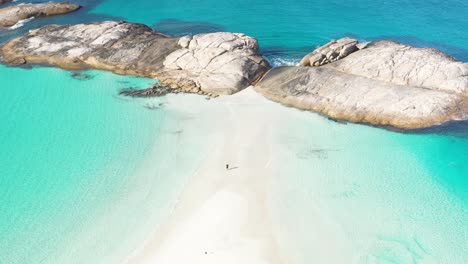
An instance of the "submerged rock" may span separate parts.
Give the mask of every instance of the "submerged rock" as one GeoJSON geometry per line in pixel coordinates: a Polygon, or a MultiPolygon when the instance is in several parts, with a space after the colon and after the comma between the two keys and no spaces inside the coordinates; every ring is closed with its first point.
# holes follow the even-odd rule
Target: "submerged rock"
{"type": "Polygon", "coordinates": [[[15,25],[19,21],[33,17],[51,16],[56,15],[72,12],[77,10],[81,7],[78,5],[67,3],[43,3],[41,4],[27,4],[12,6],[0,9],[0,27],[10,27],[15,25]]]}
{"type": "Polygon", "coordinates": [[[340,60],[321,67],[281,67],[270,70],[260,82],[255,86],[256,90],[272,100],[301,109],[319,112],[335,119],[408,129],[424,128],[454,120],[468,119],[468,64],[459,62],[437,50],[417,48],[388,41],[373,42],[362,50],[357,51],[340,60]]]}
{"type": "Polygon", "coordinates": [[[162,85],[157,84],[147,89],[143,89],[127,88],[121,89],[119,92],[120,95],[135,97],[158,97],[166,95],[172,93],[177,93],[178,91],[166,86],[162,86],[162,85]]]}
{"type": "Polygon", "coordinates": [[[72,75],[72,78],[79,80],[85,81],[93,79],[94,76],[86,73],[80,72],[72,72],[71,77],[72,75]]]}
{"type": "Polygon", "coordinates": [[[268,70],[269,66],[259,53],[257,41],[250,37],[244,35],[224,32],[220,33],[199,34],[192,37],[176,38],[159,33],[144,25],[117,21],[109,21],[91,24],[63,25],[51,25],[32,31],[25,35],[0,46],[0,56],[3,56],[5,62],[12,64],[47,64],[69,69],[93,68],[113,71],[120,74],[127,74],[158,78],[162,85],[185,91],[197,93],[201,91],[219,94],[230,94],[246,87],[253,83],[268,70]]]}
{"type": "Polygon", "coordinates": [[[300,66],[321,66],[343,58],[356,51],[366,47],[362,45],[358,46],[358,40],[346,37],[341,39],[331,41],[324,45],[316,49],[312,52],[306,55],[300,62],[300,66]]]}

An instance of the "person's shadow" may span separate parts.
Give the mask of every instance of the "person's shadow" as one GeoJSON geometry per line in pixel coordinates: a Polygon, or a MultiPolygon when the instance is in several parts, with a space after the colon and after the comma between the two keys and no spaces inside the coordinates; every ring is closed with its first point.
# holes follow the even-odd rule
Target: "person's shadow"
{"type": "Polygon", "coordinates": [[[229,164],[226,164],[226,170],[233,170],[239,168],[237,166],[235,167],[230,167],[229,164]]]}

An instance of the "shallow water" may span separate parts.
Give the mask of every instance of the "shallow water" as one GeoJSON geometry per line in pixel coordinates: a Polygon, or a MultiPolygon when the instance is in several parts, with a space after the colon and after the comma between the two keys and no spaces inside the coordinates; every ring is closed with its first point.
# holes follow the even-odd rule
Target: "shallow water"
{"type": "MultiPolygon", "coordinates": [[[[117,263],[136,246],[150,226],[154,227],[170,209],[172,200],[195,168],[205,134],[183,141],[177,136],[197,114],[188,116],[173,109],[150,110],[144,106],[159,106],[160,101],[123,98],[117,95],[119,87],[145,87],[154,81],[95,71],[72,77],[71,73],[53,68],[16,69],[0,66],[0,81],[3,92],[0,102],[0,202],[0,263],[117,263]],[[144,158],[159,154],[165,157],[152,162],[144,158]]],[[[438,263],[465,264],[468,256],[468,128],[460,124],[418,134],[404,134],[358,125],[336,123],[314,114],[287,109],[291,114],[290,129],[278,133],[275,155],[278,163],[274,180],[279,187],[273,199],[281,222],[285,223],[283,233],[286,243],[299,263],[356,263],[438,263]],[[336,235],[329,244],[320,235],[324,229],[336,235]],[[318,217],[323,221],[322,227],[307,225],[318,217]]],[[[461,60],[468,61],[468,37],[465,33],[468,25],[468,3],[464,1],[305,1],[176,1],[122,0],[80,1],[84,8],[70,15],[32,20],[16,30],[0,32],[0,41],[12,38],[34,27],[51,23],[71,23],[121,19],[144,23],[164,33],[179,35],[226,30],[246,33],[258,39],[264,53],[275,65],[292,64],[314,47],[337,37],[350,36],[365,40],[387,38],[418,46],[438,48],[461,60]]]]}
{"type": "Polygon", "coordinates": [[[283,132],[273,152],[276,156],[273,160],[276,182],[275,187],[277,195],[274,199],[277,214],[287,223],[283,232],[284,246],[294,252],[298,263],[349,263],[465,263],[468,258],[468,188],[468,168],[466,164],[468,157],[468,140],[458,137],[431,135],[413,135],[397,133],[360,125],[335,123],[319,116],[310,117],[307,113],[292,110],[289,131],[283,132]]]}
{"type": "Polygon", "coordinates": [[[142,111],[139,103],[116,97],[117,88],[126,85],[144,87],[155,81],[150,80],[119,76],[108,73],[93,71],[86,72],[89,80],[74,79],[70,73],[62,70],[50,68],[18,69],[0,66],[0,79],[4,90],[0,105],[0,144],[2,151],[0,155],[1,164],[0,175],[0,234],[0,263],[31,263],[39,260],[54,251],[83,227],[94,221],[93,216],[116,195],[124,182],[132,173],[145,156],[154,139],[153,132],[157,126],[158,116],[156,112],[142,111]]]}

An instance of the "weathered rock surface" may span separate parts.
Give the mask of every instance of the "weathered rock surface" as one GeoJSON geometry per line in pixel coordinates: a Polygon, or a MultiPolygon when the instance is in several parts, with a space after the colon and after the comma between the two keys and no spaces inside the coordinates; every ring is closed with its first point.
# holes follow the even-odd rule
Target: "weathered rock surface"
{"type": "Polygon", "coordinates": [[[19,21],[33,17],[50,16],[68,13],[78,10],[81,7],[78,5],[67,3],[44,3],[42,4],[27,4],[12,6],[0,9],[0,27],[9,27],[14,25],[19,21]]]}
{"type": "Polygon", "coordinates": [[[367,48],[355,52],[340,60],[321,67],[281,67],[270,70],[260,82],[255,86],[256,90],[271,99],[296,108],[318,112],[336,119],[407,129],[423,128],[454,120],[468,119],[468,64],[455,61],[453,58],[433,49],[422,49],[387,41],[382,41],[370,44],[367,48]]]}
{"type": "MultiPolygon", "coordinates": [[[[468,64],[459,62],[437,50],[417,48],[389,41],[371,43],[362,47],[353,39],[345,39],[329,43],[314,53],[324,55],[317,67],[280,67],[269,70],[269,65],[259,53],[257,41],[247,35],[226,32],[202,34],[178,38],[161,34],[144,25],[124,22],[111,21],[91,24],[65,25],[51,25],[35,30],[0,46],[0,59],[7,63],[15,65],[30,64],[47,64],[69,69],[93,68],[113,71],[117,73],[152,77],[160,80],[160,86],[130,95],[159,95],[175,89],[208,95],[219,94],[231,94],[253,84],[256,90],[271,99],[297,108],[319,112],[336,119],[408,129],[423,128],[450,121],[468,119],[468,64]]],[[[315,60],[308,56],[309,66],[317,65],[315,60]]]]}
{"type": "Polygon", "coordinates": [[[3,57],[5,62],[12,64],[45,64],[54,65],[68,69],[94,68],[114,71],[118,73],[141,75],[148,75],[163,68],[163,61],[166,56],[178,48],[177,40],[156,32],[144,25],[112,21],[92,24],[62,25],[50,25],[34,30],[23,36],[6,43],[0,47],[0,53],[3,57]]]}
{"type": "Polygon", "coordinates": [[[321,66],[341,59],[358,50],[367,47],[364,45],[358,45],[358,40],[346,37],[338,40],[333,40],[318,48],[313,51],[305,56],[300,62],[300,66],[321,66]]]}
{"type": "Polygon", "coordinates": [[[0,46],[0,55],[7,64],[47,64],[69,69],[93,68],[113,71],[120,74],[127,74],[158,78],[163,85],[189,92],[197,92],[201,90],[208,93],[229,94],[240,90],[252,84],[270,68],[258,51],[258,45],[255,39],[241,34],[225,33],[218,33],[202,34],[189,37],[176,38],[161,34],[144,25],[124,22],[109,21],[91,24],[65,25],[51,25],[32,31],[25,35],[0,46]]]}
{"type": "Polygon", "coordinates": [[[246,87],[260,78],[266,71],[270,67],[263,57],[258,55],[258,44],[256,40],[243,34],[238,34],[223,32],[221,33],[212,33],[183,37],[178,42],[182,48],[172,53],[165,59],[164,63],[165,69],[177,70],[176,74],[183,77],[195,74],[198,76],[193,80],[206,92],[211,92],[219,94],[231,94],[240,90],[236,87],[246,87]]]}
{"type": "Polygon", "coordinates": [[[435,49],[425,48],[417,48],[401,44],[391,41],[379,41],[370,44],[364,49],[350,55],[346,58],[325,66],[344,72],[369,78],[406,86],[412,86],[463,94],[468,97],[468,63],[458,62],[453,58],[435,49]]]}

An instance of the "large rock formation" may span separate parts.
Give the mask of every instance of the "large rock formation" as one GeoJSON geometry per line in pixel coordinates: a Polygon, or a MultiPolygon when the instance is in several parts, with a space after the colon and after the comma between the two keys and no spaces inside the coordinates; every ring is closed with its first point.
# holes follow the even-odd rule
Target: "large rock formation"
{"type": "Polygon", "coordinates": [[[12,6],[0,9],[0,27],[10,27],[14,25],[19,21],[33,17],[49,16],[63,14],[71,12],[78,10],[81,7],[78,5],[67,3],[45,3],[41,4],[27,4],[12,6]]]}
{"type": "Polygon", "coordinates": [[[111,21],[91,24],[65,25],[51,25],[35,30],[0,46],[0,60],[13,65],[32,64],[47,64],[69,69],[93,68],[113,71],[120,74],[129,74],[156,78],[160,80],[160,86],[191,92],[214,94],[232,94],[254,83],[256,90],[273,100],[302,109],[310,110],[325,114],[336,119],[409,129],[426,127],[450,121],[468,119],[468,64],[459,62],[437,50],[416,48],[389,41],[374,42],[362,49],[356,40],[347,38],[329,43],[305,57],[302,64],[315,67],[279,67],[268,71],[269,65],[259,53],[257,41],[245,35],[226,32],[203,34],[178,38],[161,34],[142,24],[111,21]],[[311,58],[318,54],[322,56],[318,64],[311,58]]]}
{"type": "Polygon", "coordinates": [[[425,49],[412,47],[388,41],[380,41],[369,45],[364,49],[357,51],[342,59],[321,67],[282,67],[271,69],[256,86],[256,90],[272,100],[301,109],[315,111],[337,119],[408,129],[423,128],[450,121],[468,118],[468,64],[455,61],[454,59],[434,49],[425,49]]]}
{"type": "Polygon", "coordinates": [[[165,58],[164,65],[167,70],[175,70],[173,73],[184,79],[191,75],[196,74],[195,82],[206,92],[218,93],[231,94],[239,90],[238,87],[246,87],[260,78],[265,73],[269,66],[262,56],[258,56],[258,44],[256,40],[243,34],[237,34],[222,32],[183,37],[178,42],[182,48],[175,51],[165,58]]]}
{"type": "Polygon", "coordinates": [[[122,22],[111,21],[91,24],[65,25],[51,25],[32,31],[25,35],[0,46],[0,54],[5,62],[12,64],[47,64],[69,69],[93,68],[113,71],[120,74],[128,74],[158,78],[162,84],[185,91],[224,94],[230,94],[249,86],[265,73],[269,68],[268,64],[258,52],[258,45],[256,40],[243,34],[223,33],[202,34],[191,37],[176,38],[161,34],[144,25],[122,22]]]}
{"type": "Polygon", "coordinates": [[[435,49],[423,48],[417,48],[401,44],[391,41],[379,41],[367,46],[367,48],[352,54],[347,58],[325,66],[339,71],[405,86],[419,87],[436,90],[440,90],[452,93],[461,93],[468,97],[468,63],[458,62],[453,58],[435,49]]]}

